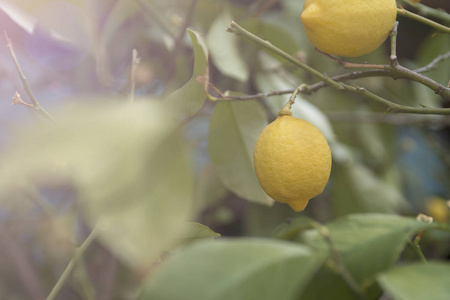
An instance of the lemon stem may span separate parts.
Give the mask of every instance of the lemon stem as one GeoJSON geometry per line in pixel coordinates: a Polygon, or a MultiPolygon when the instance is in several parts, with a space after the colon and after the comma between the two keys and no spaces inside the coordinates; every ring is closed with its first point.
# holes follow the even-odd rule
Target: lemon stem
{"type": "Polygon", "coordinates": [[[294,90],[290,97],[288,102],[278,114],[280,116],[284,115],[288,115],[290,116],[292,115],[291,108],[292,106],[295,102],[295,100],[299,92],[303,90],[305,88],[306,84],[301,84],[299,87],[294,90]]]}

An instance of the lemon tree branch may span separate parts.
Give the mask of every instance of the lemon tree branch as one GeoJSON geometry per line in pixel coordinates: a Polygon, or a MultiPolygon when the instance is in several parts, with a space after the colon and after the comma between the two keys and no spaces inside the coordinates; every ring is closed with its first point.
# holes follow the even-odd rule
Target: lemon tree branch
{"type": "MultiPolygon", "coordinates": [[[[307,65],[301,62],[282,50],[241,27],[235,22],[231,22],[230,27],[227,28],[227,31],[231,32],[243,37],[276,54],[300,68],[301,68],[332,87],[338,90],[346,90],[363,96],[367,98],[385,105],[388,109],[388,111],[395,112],[400,112],[420,114],[435,114],[450,115],[450,109],[440,108],[416,107],[412,107],[398,104],[383,98],[361,87],[353,86],[340,82],[334,80],[326,75],[307,65]]],[[[440,92],[441,96],[446,91],[445,88],[440,92]]],[[[415,73],[413,77],[410,73],[410,77],[417,78],[415,73]]],[[[387,68],[387,70],[394,71],[391,67],[391,69],[387,68]]],[[[396,74],[401,72],[395,71],[396,74]]]]}
{"type": "MultiPolygon", "coordinates": [[[[220,96],[218,97],[212,97],[211,95],[213,101],[245,101],[256,100],[279,95],[292,94],[296,89],[288,89],[271,91],[249,95],[238,96],[228,95],[219,91],[215,86],[210,83],[210,87],[220,96]]],[[[330,78],[335,81],[339,82],[369,77],[374,77],[378,76],[383,77],[393,77],[396,75],[390,71],[386,70],[368,70],[364,71],[356,71],[335,76],[330,78]]],[[[304,84],[297,88],[299,94],[310,95],[325,87],[329,87],[329,85],[322,81],[310,85],[304,84]]]]}
{"type": "Polygon", "coordinates": [[[99,234],[99,227],[97,224],[86,239],[81,245],[80,247],[76,248],[74,253],[69,263],[56,283],[52,289],[46,300],[54,300],[68,279],[72,271],[83,255],[87,249],[99,234]]]}
{"type": "MultiPolygon", "coordinates": [[[[342,66],[347,69],[358,68],[364,68],[390,71],[393,76],[392,77],[396,79],[403,78],[401,79],[406,79],[420,83],[426,86],[442,97],[444,99],[450,101],[450,87],[447,87],[416,71],[411,70],[402,66],[398,63],[395,51],[396,48],[395,43],[395,34],[393,34],[392,50],[391,51],[390,64],[383,65],[379,64],[366,64],[354,63],[339,59],[329,54],[323,52],[317,49],[316,50],[324,55],[329,58],[338,63],[342,66]]],[[[424,67],[424,70],[418,70],[422,72],[428,70],[433,67],[439,62],[449,57],[450,56],[448,53],[437,58],[430,63],[429,66],[424,67]]]]}
{"type": "Polygon", "coordinates": [[[450,27],[448,27],[433,21],[422,16],[411,12],[406,10],[403,8],[398,8],[397,11],[398,14],[412,19],[427,25],[442,33],[450,34],[450,27]]]}
{"type": "Polygon", "coordinates": [[[421,15],[427,17],[431,17],[435,19],[439,19],[441,21],[446,23],[450,23],[450,14],[446,13],[445,11],[441,9],[437,9],[429,7],[420,3],[412,3],[411,1],[407,0],[401,0],[399,1],[403,3],[410,7],[412,7],[421,15]]]}
{"type": "Polygon", "coordinates": [[[56,122],[54,118],[41,106],[34,96],[29,85],[25,76],[21,68],[14,50],[13,47],[12,42],[8,35],[6,31],[4,31],[4,35],[7,42],[7,47],[13,60],[24,88],[30,99],[32,103],[32,105],[25,105],[32,108],[37,112],[46,118],[52,121],[56,122]]]}

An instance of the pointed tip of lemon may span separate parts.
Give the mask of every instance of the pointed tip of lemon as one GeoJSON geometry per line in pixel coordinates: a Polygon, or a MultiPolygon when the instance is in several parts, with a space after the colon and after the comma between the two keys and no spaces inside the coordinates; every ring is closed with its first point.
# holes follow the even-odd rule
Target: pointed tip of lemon
{"type": "Polygon", "coordinates": [[[306,200],[302,199],[303,200],[290,201],[288,204],[294,211],[299,212],[303,211],[306,207],[309,201],[309,199],[306,200]]]}

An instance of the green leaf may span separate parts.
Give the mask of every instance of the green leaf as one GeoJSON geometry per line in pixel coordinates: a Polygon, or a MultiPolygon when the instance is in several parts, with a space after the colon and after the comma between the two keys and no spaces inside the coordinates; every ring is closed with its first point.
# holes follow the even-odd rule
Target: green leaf
{"type": "Polygon", "coordinates": [[[274,229],[272,236],[275,238],[286,240],[291,240],[297,237],[299,233],[305,230],[309,229],[313,227],[312,222],[313,220],[307,217],[298,217],[281,224],[274,229]]]}
{"type": "Polygon", "coordinates": [[[192,180],[188,153],[171,115],[157,103],[138,103],[134,105],[106,105],[98,106],[89,101],[89,105],[73,111],[57,123],[33,130],[28,127],[28,131],[18,138],[18,143],[2,156],[0,175],[0,193],[4,194],[21,188],[17,183],[23,181],[40,186],[48,186],[66,184],[75,190],[88,222],[93,225],[99,221],[102,228],[100,239],[107,247],[126,262],[137,266],[153,259],[174,242],[174,238],[179,236],[190,213],[192,193],[192,180]]]}
{"type": "Polygon", "coordinates": [[[202,224],[195,222],[187,222],[184,228],[182,233],[178,239],[182,244],[186,244],[197,240],[204,239],[213,239],[221,236],[220,234],[215,232],[208,227],[202,224]]]}
{"type": "MultiPolygon", "coordinates": [[[[396,262],[404,248],[405,245],[412,234],[422,229],[437,227],[437,224],[431,224],[418,221],[414,218],[403,217],[394,215],[376,214],[356,214],[342,218],[327,225],[329,233],[334,245],[341,255],[348,270],[356,281],[361,284],[370,280],[378,273],[388,269],[396,262]]],[[[309,286],[306,292],[308,297],[304,299],[327,299],[330,295],[342,293],[348,290],[342,280],[336,282],[338,276],[328,268],[322,270],[309,286]],[[327,279],[336,283],[328,289],[324,290],[322,286],[327,279]]],[[[318,229],[305,231],[302,236],[302,240],[313,248],[320,250],[328,249],[329,247],[324,240],[318,229]]]]}
{"type": "Polygon", "coordinates": [[[431,300],[445,300],[450,299],[450,264],[442,262],[431,262],[427,264],[420,263],[410,264],[394,268],[378,276],[378,281],[382,288],[396,300],[420,300],[424,299],[431,300]]]}
{"type": "Polygon", "coordinates": [[[256,239],[223,239],[215,241],[207,241],[194,244],[170,257],[157,275],[149,281],[140,300],[161,299],[173,299],[196,300],[200,299],[217,300],[270,300],[277,299],[284,300],[297,299],[297,294],[304,288],[323,261],[323,255],[313,252],[307,247],[279,241],[256,239]]]}
{"type": "Polygon", "coordinates": [[[208,50],[205,42],[201,34],[195,31],[188,29],[189,34],[191,39],[195,56],[194,69],[191,79],[183,86],[169,95],[166,100],[170,108],[181,115],[186,116],[190,116],[196,113],[202,106],[206,96],[206,92],[205,91],[208,85],[209,79],[208,56],[208,50]]]}
{"type": "Polygon", "coordinates": [[[233,192],[245,199],[262,204],[270,205],[274,202],[264,192],[260,186],[255,174],[253,164],[253,154],[256,141],[260,134],[267,124],[266,115],[264,109],[256,102],[223,102],[217,104],[211,117],[209,133],[209,150],[210,156],[224,185],[233,192]]]}
{"type": "Polygon", "coordinates": [[[389,213],[394,213],[400,207],[406,204],[404,197],[397,189],[382,180],[374,174],[372,170],[361,164],[350,161],[347,161],[340,164],[335,163],[333,166],[333,177],[335,181],[332,188],[333,198],[333,204],[336,214],[339,216],[352,213],[366,212],[389,213]]]}
{"type": "Polygon", "coordinates": [[[221,73],[239,81],[244,82],[248,80],[249,72],[247,65],[238,46],[238,38],[235,34],[229,33],[225,30],[229,25],[233,19],[229,10],[230,9],[225,9],[215,20],[211,26],[207,34],[207,38],[212,59],[214,63],[221,73]]]}

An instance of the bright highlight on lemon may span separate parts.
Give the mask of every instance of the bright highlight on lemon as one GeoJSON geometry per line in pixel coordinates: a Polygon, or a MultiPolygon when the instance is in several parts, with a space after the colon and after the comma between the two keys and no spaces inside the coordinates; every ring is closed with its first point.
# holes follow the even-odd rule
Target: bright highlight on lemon
{"type": "Polygon", "coordinates": [[[301,17],[304,29],[310,41],[320,50],[327,53],[347,57],[355,57],[367,54],[378,48],[386,39],[393,28],[396,19],[397,9],[395,0],[306,0],[303,9],[301,17]]]}
{"type": "Polygon", "coordinates": [[[265,192],[277,202],[288,204],[291,208],[298,212],[304,210],[310,199],[322,193],[330,175],[332,161],[330,148],[324,136],[314,125],[304,120],[293,117],[288,114],[283,114],[265,128],[256,143],[254,154],[254,168],[260,184],[265,192]]]}

